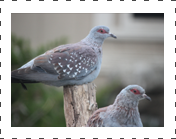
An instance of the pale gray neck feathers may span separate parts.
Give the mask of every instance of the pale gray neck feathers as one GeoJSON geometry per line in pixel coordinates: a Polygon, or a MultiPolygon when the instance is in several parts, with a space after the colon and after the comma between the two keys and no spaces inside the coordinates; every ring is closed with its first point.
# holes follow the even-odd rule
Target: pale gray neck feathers
{"type": "Polygon", "coordinates": [[[127,90],[122,90],[116,98],[113,105],[118,106],[129,108],[138,108],[138,106],[139,100],[134,100],[134,98],[132,98],[127,95],[128,93],[123,92],[127,90]]]}
{"type": "Polygon", "coordinates": [[[80,41],[86,44],[87,45],[97,47],[101,47],[104,41],[104,39],[96,37],[91,34],[90,33],[87,37],[80,41]]]}
{"type": "Polygon", "coordinates": [[[120,93],[116,98],[116,99],[113,105],[112,104],[113,109],[115,109],[114,113],[113,111],[114,120],[117,120],[120,125],[123,126],[138,126],[142,127],[143,126],[141,121],[140,119],[140,115],[138,109],[138,102],[140,101],[135,101],[128,98],[127,97],[125,94],[126,93],[120,93]]]}

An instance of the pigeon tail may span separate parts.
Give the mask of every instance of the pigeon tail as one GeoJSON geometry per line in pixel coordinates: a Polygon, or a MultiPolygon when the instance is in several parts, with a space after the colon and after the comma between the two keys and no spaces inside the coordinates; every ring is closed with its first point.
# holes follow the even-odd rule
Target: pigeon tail
{"type": "Polygon", "coordinates": [[[24,83],[40,83],[36,81],[24,80],[19,79],[12,77],[11,78],[11,83],[21,83],[21,84],[23,88],[23,89],[27,90],[27,88],[24,83]]]}

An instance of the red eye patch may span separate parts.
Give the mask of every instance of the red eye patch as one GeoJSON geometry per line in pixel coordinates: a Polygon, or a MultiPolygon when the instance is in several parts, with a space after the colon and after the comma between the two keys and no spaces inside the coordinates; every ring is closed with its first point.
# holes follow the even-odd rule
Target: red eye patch
{"type": "Polygon", "coordinates": [[[133,89],[129,90],[135,94],[140,94],[139,90],[135,89],[133,89]]]}
{"type": "Polygon", "coordinates": [[[99,32],[103,34],[107,33],[104,29],[100,29],[96,32],[99,32]]]}

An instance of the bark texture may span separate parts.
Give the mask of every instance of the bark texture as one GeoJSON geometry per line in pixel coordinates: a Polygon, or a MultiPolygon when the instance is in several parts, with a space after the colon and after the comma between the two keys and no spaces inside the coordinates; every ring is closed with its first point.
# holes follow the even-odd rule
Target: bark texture
{"type": "Polygon", "coordinates": [[[71,86],[64,86],[64,110],[66,122],[66,126],[69,127],[81,127],[86,126],[87,122],[89,118],[97,108],[96,97],[96,87],[94,83],[89,83],[87,84],[71,86]]]}

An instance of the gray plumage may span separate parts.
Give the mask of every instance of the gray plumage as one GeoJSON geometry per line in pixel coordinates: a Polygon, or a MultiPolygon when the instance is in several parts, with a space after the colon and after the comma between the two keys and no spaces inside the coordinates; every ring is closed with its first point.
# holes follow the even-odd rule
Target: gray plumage
{"type": "Polygon", "coordinates": [[[138,109],[138,106],[139,100],[146,99],[151,100],[152,99],[145,94],[145,90],[140,86],[136,85],[129,85],[120,92],[117,96],[113,104],[109,106],[96,110],[93,114],[89,119],[87,123],[87,126],[90,127],[143,127],[143,126],[138,109]]]}
{"type": "Polygon", "coordinates": [[[102,59],[102,45],[104,41],[107,37],[111,37],[116,38],[114,35],[109,33],[109,28],[105,26],[97,26],[92,29],[91,30],[87,37],[80,41],[80,42],[73,44],[68,44],[59,46],[53,49],[48,51],[43,54],[38,56],[27,63],[18,69],[11,72],[12,83],[20,83],[25,87],[23,83],[34,83],[39,82],[50,85],[60,87],[58,86],[73,85],[78,85],[87,83],[93,81],[98,75],[100,71],[102,59]]]}

